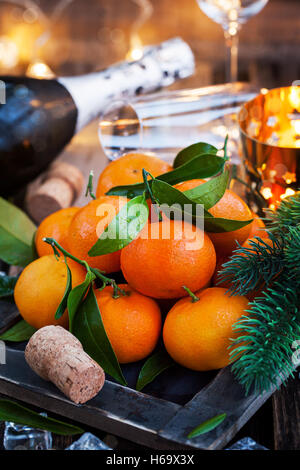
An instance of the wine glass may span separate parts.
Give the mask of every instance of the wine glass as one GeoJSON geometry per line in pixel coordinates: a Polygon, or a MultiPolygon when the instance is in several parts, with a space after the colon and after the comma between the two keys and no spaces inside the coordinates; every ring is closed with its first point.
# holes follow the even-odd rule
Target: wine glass
{"type": "Polygon", "coordinates": [[[238,69],[238,33],[242,24],[246,23],[249,18],[259,13],[262,9],[267,4],[268,0],[197,0],[200,8],[207,16],[217,23],[221,25],[224,31],[227,52],[226,79],[231,82],[237,81],[238,69]]]}
{"type": "Polygon", "coordinates": [[[126,153],[139,151],[143,153],[155,154],[166,161],[171,163],[178,152],[185,147],[199,141],[208,142],[220,149],[223,145],[226,134],[230,135],[226,152],[231,156],[232,163],[239,163],[238,150],[238,138],[239,134],[236,116],[242,104],[257,95],[257,89],[248,84],[236,83],[229,83],[190,90],[167,91],[141,96],[130,100],[112,101],[107,108],[103,111],[99,125],[99,139],[105,154],[110,160],[114,160],[126,153]]]}

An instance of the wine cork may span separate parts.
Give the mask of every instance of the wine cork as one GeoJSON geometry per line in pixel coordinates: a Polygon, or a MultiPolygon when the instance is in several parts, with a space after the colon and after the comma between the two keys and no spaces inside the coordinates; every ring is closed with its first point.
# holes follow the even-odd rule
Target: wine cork
{"type": "Polygon", "coordinates": [[[47,326],[40,329],[32,336],[27,345],[25,351],[25,358],[30,367],[43,379],[54,383],[69,399],[78,404],[86,402],[96,396],[103,387],[105,379],[105,374],[103,370],[89,355],[85,353],[79,340],[69,332],[60,326],[47,326]]]}
{"type": "Polygon", "coordinates": [[[81,171],[71,164],[64,162],[54,162],[45,174],[41,175],[38,179],[29,185],[26,197],[26,206],[29,213],[34,220],[39,223],[47,216],[56,211],[71,206],[82,190],[84,183],[84,179],[81,171]]]}

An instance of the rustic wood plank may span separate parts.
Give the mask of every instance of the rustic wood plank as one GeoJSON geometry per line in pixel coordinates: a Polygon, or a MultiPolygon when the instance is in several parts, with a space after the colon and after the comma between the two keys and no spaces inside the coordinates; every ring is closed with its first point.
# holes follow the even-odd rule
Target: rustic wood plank
{"type": "Polygon", "coordinates": [[[282,386],[280,390],[276,391],[272,397],[273,407],[274,435],[274,442],[275,450],[300,450],[300,382],[299,377],[294,379],[291,378],[288,382],[286,386],[282,386]]]}
{"type": "Polygon", "coordinates": [[[107,381],[98,396],[84,405],[76,405],[65,397],[58,391],[54,385],[41,379],[30,369],[25,360],[23,351],[14,350],[7,347],[6,364],[0,366],[0,392],[8,396],[84,424],[125,438],[144,445],[155,448],[171,448],[171,443],[163,439],[159,439],[157,433],[171,418],[179,409],[180,405],[146,395],[126,387],[107,381]]]}
{"type": "Polygon", "coordinates": [[[14,303],[3,300],[0,300],[0,334],[4,333],[7,329],[14,325],[20,318],[20,315],[14,303]]]}
{"type": "Polygon", "coordinates": [[[246,397],[245,392],[241,385],[234,378],[228,366],[221,371],[211,383],[200,391],[189,403],[180,409],[167,425],[158,434],[167,439],[172,439],[178,443],[202,449],[214,450],[223,448],[234,436],[237,432],[262,405],[272,393],[271,391],[262,395],[258,396],[253,393],[246,397]],[[208,433],[202,435],[192,439],[186,439],[189,432],[204,421],[213,417],[221,413],[226,413],[227,417],[218,427],[208,433]]]}

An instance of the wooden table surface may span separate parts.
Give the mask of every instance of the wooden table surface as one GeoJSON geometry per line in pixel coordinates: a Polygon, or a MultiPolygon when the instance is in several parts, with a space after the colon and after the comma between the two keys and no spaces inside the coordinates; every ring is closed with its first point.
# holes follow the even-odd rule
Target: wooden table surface
{"type": "MultiPolygon", "coordinates": [[[[300,386],[299,373],[297,373],[295,380],[289,380],[287,386],[282,388],[275,393],[247,423],[239,432],[234,439],[234,442],[243,437],[249,436],[261,444],[270,449],[283,450],[300,450],[300,386]]],[[[95,121],[73,139],[72,143],[68,146],[59,158],[64,161],[67,161],[79,167],[82,171],[87,181],[90,169],[94,170],[96,184],[98,176],[107,163],[107,160],[99,144],[97,134],[97,124],[95,121]]],[[[141,447],[131,442],[90,429],[85,430],[92,432],[113,447],[120,450],[128,450],[141,449],[141,447]]],[[[73,437],[66,437],[54,436],[54,447],[58,449],[63,449],[73,441],[73,437]]],[[[0,422],[0,449],[2,448],[3,442],[3,432],[4,424],[0,422]]],[[[77,205],[84,205],[86,200],[83,194],[76,202],[77,205]]]]}

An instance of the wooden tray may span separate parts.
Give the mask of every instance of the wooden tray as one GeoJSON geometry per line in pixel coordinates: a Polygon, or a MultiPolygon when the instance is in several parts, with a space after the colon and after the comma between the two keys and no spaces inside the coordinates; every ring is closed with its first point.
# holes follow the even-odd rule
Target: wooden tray
{"type": "MultiPolygon", "coordinates": [[[[108,380],[98,396],[85,405],[76,405],[63,396],[52,384],[44,381],[34,374],[25,362],[23,350],[25,345],[15,346],[8,342],[6,358],[6,365],[0,365],[0,392],[9,396],[87,425],[120,436],[151,448],[162,449],[194,448],[199,449],[222,449],[269,397],[272,392],[257,397],[253,393],[246,397],[243,389],[234,379],[228,367],[219,372],[203,373],[196,373],[177,366],[166,371],[158,377],[140,393],[133,389],[142,363],[121,367],[130,387],[125,387],[108,380]],[[187,434],[200,423],[222,412],[227,412],[227,417],[220,426],[208,433],[191,440],[186,439],[187,434]]],[[[90,169],[94,169],[95,175],[99,174],[108,163],[99,146],[96,121],[77,135],[59,158],[64,161],[71,162],[80,168],[87,180],[90,169]]],[[[19,315],[14,305],[0,300],[0,333],[17,321],[19,315]]],[[[84,194],[75,204],[81,206],[87,202],[84,194]]]]}
{"type": "MultiPolygon", "coordinates": [[[[221,449],[232,439],[237,432],[268,398],[272,392],[257,396],[252,393],[246,398],[243,389],[236,381],[232,375],[229,367],[217,372],[196,373],[176,366],[163,373],[144,389],[145,393],[138,392],[133,388],[142,363],[129,365],[122,368],[130,387],[125,387],[106,379],[104,387],[96,398],[83,405],[76,405],[69,400],[52,384],[41,379],[29,368],[24,357],[24,344],[7,343],[6,352],[6,364],[0,365],[0,392],[8,396],[36,406],[106,432],[114,434],[151,448],[160,449],[221,449]],[[223,412],[227,413],[227,417],[220,426],[206,434],[190,440],[186,436],[195,427],[205,420],[223,412]]],[[[5,316],[9,324],[18,317],[18,313],[8,302],[0,302],[0,323],[5,323],[5,316]]]]}

